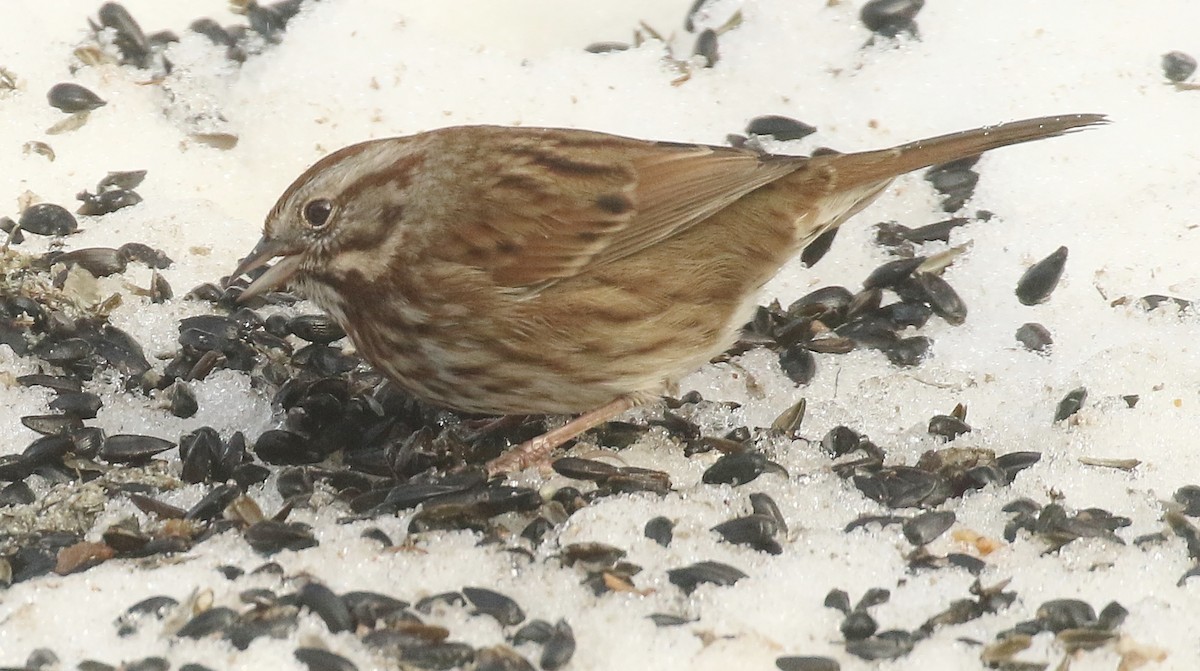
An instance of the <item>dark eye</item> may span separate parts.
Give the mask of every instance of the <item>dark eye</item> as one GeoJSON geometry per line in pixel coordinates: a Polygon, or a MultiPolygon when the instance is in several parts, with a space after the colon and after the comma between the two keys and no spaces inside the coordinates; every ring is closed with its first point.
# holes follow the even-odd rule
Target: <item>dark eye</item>
{"type": "Polygon", "coordinates": [[[329,199],[315,199],[307,203],[303,209],[303,216],[306,222],[315,228],[320,228],[326,224],[332,212],[333,204],[329,199]]]}

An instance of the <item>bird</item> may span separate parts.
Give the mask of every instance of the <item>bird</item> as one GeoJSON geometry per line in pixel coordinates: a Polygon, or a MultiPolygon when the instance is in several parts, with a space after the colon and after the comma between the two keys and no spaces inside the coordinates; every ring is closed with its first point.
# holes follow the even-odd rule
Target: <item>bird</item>
{"type": "Polygon", "coordinates": [[[289,285],[329,314],[371,365],[415,398],[454,410],[489,415],[574,415],[574,419],[491,460],[485,468],[495,476],[543,462],[558,446],[636,406],[656,400],[732,344],[757,305],[758,292],[791,258],[873,202],[897,176],[1009,145],[1054,137],[1107,123],[1104,114],[1073,114],[1026,119],[928,138],[881,150],[792,156],[732,147],[645,140],[580,129],[477,125],[446,127],[406,136],[368,140],[336,150],[307,169],[282,194],[265,219],[262,238],[236,268],[229,280],[266,267],[241,293],[241,301],[289,285]]]}

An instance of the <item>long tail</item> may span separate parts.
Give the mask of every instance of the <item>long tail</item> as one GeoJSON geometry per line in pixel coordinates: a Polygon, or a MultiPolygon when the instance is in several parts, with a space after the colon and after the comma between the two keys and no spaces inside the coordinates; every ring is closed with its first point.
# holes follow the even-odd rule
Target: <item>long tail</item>
{"type": "Polygon", "coordinates": [[[790,177],[793,188],[808,195],[795,201],[804,206],[796,212],[795,226],[800,248],[804,248],[821,235],[837,227],[869,205],[895,177],[919,169],[977,155],[985,151],[1009,145],[1052,137],[1107,123],[1107,117],[1097,114],[1078,114],[1029,119],[919,140],[889,149],[847,154],[830,153],[813,156],[803,168],[790,177]]]}
{"type": "Polygon", "coordinates": [[[813,157],[812,166],[825,161],[834,170],[833,181],[837,188],[852,189],[857,186],[875,184],[915,170],[972,156],[1004,146],[1058,136],[1109,122],[1103,114],[1076,114],[1036,118],[990,126],[920,140],[889,149],[849,154],[836,154],[813,157]]]}

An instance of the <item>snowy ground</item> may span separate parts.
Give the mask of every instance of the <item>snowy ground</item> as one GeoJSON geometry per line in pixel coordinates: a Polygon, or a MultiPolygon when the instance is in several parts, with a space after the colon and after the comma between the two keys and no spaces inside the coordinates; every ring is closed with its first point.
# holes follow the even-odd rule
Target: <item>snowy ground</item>
{"type": "MultiPolygon", "coordinates": [[[[775,356],[763,349],[695,373],[681,387],[742,406],[724,417],[711,410],[696,417],[714,427],[764,426],[802,397],[808,400],[801,440],[774,445],[769,455],[788,470],[737,488],[699,483],[716,454],[688,457],[659,431],[620,454],[623,463],[669,472],[675,492],[600,498],[553,531],[531,563],[467,532],[420,534],[407,549],[382,552],[359,534],[375,525],[402,543],[408,515],[341,526],[334,508],[297,509],[290,518],[315,525],[319,547],[274,555],[287,574],[228,581],[213,569],[222,564],[252,569],[265,561],[235,533],[225,533],[174,559],[145,563],[118,559],[74,575],[41,577],[0,589],[0,665],[20,666],[34,648],[51,648],[69,668],[85,657],[114,664],[153,655],[225,669],[303,668],[290,654],[299,644],[326,647],[366,669],[387,667],[350,633],[332,634],[310,613],[286,640],[259,639],[243,652],[221,640],[174,640],[158,625],[119,639],[111,622],[125,608],[146,596],[211,590],[216,604],[237,607],[237,593],[254,585],[285,591],[297,575],[317,576],[337,593],[368,588],[409,600],[469,585],[492,587],[517,599],[530,617],[570,621],[578,643],[571,670],[771,668],[778,656],[821,654],[846,668],[980,668],[980,646],[1053,599],[1080,598],[1099,610],[1113,599],[1129,610],[1116,642],[1073,656],[1071,669],[1112,669],[1141,649],[1158,669],[1189,669],[1200,663],[1198,583],[1176,583],[1193,563],[1183,539],[1134,545],[1134,537],[1166,530],[1162,517],[1175,490],[1198,481],[1200,323],[1192,311],[1138,309],[1133,302],[1145,294],[1198,297],[1200,158],[1193,128],[1200,95],[1167,84],[1160,57],[1171,50],[1199,53],[1200,6],[1186,0],[929,3],[917,17],[920,39],[875,40],[857,19],[861,2],[713,2],[698,23],[716,28],[740,6],[743,23],[720,37],[720,62],[681,81],[657,41],[618,54],[586,54],[589,42],[630,39],[640,19],[669,38],[675,55],[686,60],[695,38],[681,28],[688,1],[442,3],[325,0],[307,5],[278,44],[238,66],[186,25],[206,14],[221,23],[244,21],[217,0],[170,3],[130,0],[125,5],[147,32],[171,28],[183,38],[167,52],[175,70],[159,85],[129,66],[73,67],[72,49],[87,41],[98,2],[11,0],[10,17],[0,23],[0,65],[15,76],[17,89],[0,95],[0,214],[16,217],[25,194],[74,209],[74,196],[111,170],[148,169],[139,205],[82,224],[67,248],[140,241],[165,250],[176,262],[163,273],[178,295],[228,273],[257,240],[263,216],[290,181],[319,156],[354,141],[468,123],[570,126],[663,140],[721,143],[754,116],[781,113],[817,126],[817,134],[770,149],[804,154],[820,146],[856,151],[1022,117],[1075,112],[1106,113],[1109,127],[987,154],[969,211],[989,209],[996,217],[958,229],[949,244],[971,244],[945,275],[971,309],[966,324],[954,328],[934,318],[922,332],[935,340],[932,357],[915,368],[896,368],[874,350],[819,356],[817,378],[801,389],[780,374],[775,356]],[[870,610],[883,629],[912,629],[967,594],[974,577],[962,569],[910,570],[899,526],[842,532],[859,515],[890,513],[833,472],[816,442],[838,423],[857,429],[886,449],[889,463],[910,463],[940,444],[924,430],[931,415],[963,403],[973,430],[954,445],[1043,454],[1013,482],[945,502],[958,522],[928,550],[981,556],[985,587],[1010,579],[1013,605],[964,624],[942,626],[900,660],[876,666],[846,653],[838,628],[842,615],[821,605],[830,590],[890,589],[891,600],[870,610]],[[1077,510],[1096,506],[1133,520],[1112,539],[1080,539],[1049,555],[1044,541],[1025,533],[1005,543],[1003,505],[1020,496],[1077,510]],[[543,560],[561,546],[586,540],[617,545],[642,569],[635,592],[592,596],[576,572],[543,560]],[[778,556],[719,542],[709,527],[749,510],[748,493],[768,492],[791,527],[778,556]],[[1062,245],[1071,250],[1064,278],[1048,302],[1031,308],[1018,304],[1012,290],[1025,268],[1062,245]],[[64,114],[46,104],[45,92],[60,80],[82,83],[107,101],[78,131],[47,135],[64,114]],[[688,597],[668,581],[666,571],[702,560],[724,561],[750,576],[729,587],[702,587],[688,597]],[[1049,356],[1024,351],[1012,334],[1024,322],[1042,322],[1054,335],[1049,356]],[[1089,390],[1085,406],[1070,422],[1051,423],[1057,401],[1080,385],[1089,390]],[[659,514],[676,520],[674,542],[666,549],[642,536],[644,522],[659,514]],[[237,146],[225,151],[199,143],[188,134],[215,131],[238,135],[237,146]],[[1080,458],[1140,460],[1132,471],[1080,464],[1080,458]],[[697,621],[662,629],[646,617],[671,612],[697,621]],[[31,139],[50,144],[56,159],[22,150],[31,139]],[[995,550],[983,555],[971,533],[997,541],[995,550]],[[1131,410],[1121,396],[1141,397],[1131,410]]],[[[785,305],[820,285],[856,287],[888,254],[874,243],[871,223],[892,220],[914,227],[945,218],[927,181],[905,177],[841,232],[831,252],[811,270],[794,262],[767,289],[785,305]]],[[[280,420],[243,374],[222,371],[197,385],[201,411],[185,421],[109,384],[97,421],[108,432],[177,437],[201,425],[254,437],[280,420]]],[[[207,308],[177,299],[158,307],[128,293],[111,320],[140,338],[150,356],[173,350],[178,318],[207,308]]],[[[18,453],[36,437],[17,418],[46,412],[47,391],[13,386],[3,393],[0,454],[18,453]]],[[[504,642],[500,625],[452,607],[435,614],[456,640],[483,647],[504,642]]],[[[1067,653],[1045,633],[1016,659],[1056,665],[1067,653]]],[[[150,271],[133,265],[123,277],[101,281],[110,292],[149,284],[150,271]]],[[[99,517],[89,538],[136,509],[113,499],[99,517]]],[[[0,347],[4,372],[28,373],[37,365],[0,347]]],[[[207,490],[188,485],[161,496],[186,508],[207,490]]],[[[280,505],[271,481],[251,494],[268,511],[280,505]]],[[[21,249],[44,250],[47,241],[31,236],[21,249]]]]}

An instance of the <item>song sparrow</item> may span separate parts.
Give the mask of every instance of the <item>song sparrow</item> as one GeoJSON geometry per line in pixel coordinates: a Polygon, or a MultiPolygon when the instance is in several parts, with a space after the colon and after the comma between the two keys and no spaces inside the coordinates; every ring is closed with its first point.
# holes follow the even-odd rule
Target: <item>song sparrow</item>
{"type": "Polygon", "coordinates": [[[1106,122],[1102,115],[1082,114],[1031,119],[931,138],[880,151],[802,157],[760,154],[744,149],[647,141],[581,130],[479,126],[445,128],[411,136],[368,141],[338,150],[310,167],[285,191],[265,220],[264,237],[234,272],[235,277],[282,257],[244,290],[243,298],[289,283],[333,316],[367,360],[405,390],[426,401],[467,412],[491,414],[586,414],[490,462],[492,474],[520,468],[546,456],[554,447],[636,405],[660,396],[671,384],[729,347],[753,310],[757,291],[792,257],[821,234],[863,209],[898,175],[1008,145],[1050,137],[1106,122]]]}

